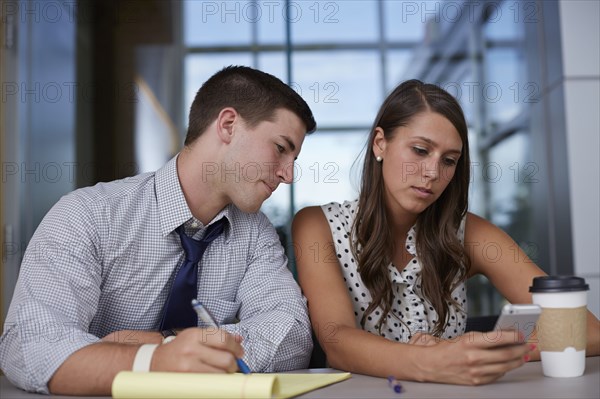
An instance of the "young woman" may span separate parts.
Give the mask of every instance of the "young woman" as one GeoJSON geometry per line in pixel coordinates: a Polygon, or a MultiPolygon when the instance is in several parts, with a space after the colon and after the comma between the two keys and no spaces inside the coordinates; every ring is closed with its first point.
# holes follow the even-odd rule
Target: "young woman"
{"type": "MultiPolygon", "coordinates": [[[[470,163],[467,126],[461,109],[455,98],[436,86],[412,80],[400,85],[390,94],[381,107],[369,136],[358,200],[306,208],[299,212],[293,221],[293,237],[296,250],[299,281],[307,299],[313,327],[332,367],[359,373],[385,377],[391,375],[402,379],[460,384],[482,384],[491,382],[532,358],[539,358],[535,344],[515,344],[514,333],[493,334],[471,333],[464,335],[467,311],[465,280],[477,274],[484,274],[511,303],[531,303],[528,288],[533,278],[544,274],[506,233],[478,216],[467,212],[470,163]],[[497,249],[493,257],[487,256],[490,243],[497,249]]],[[[588,354],[599,354],[600,322],[589,312],[588,317],[588,354]]]]}

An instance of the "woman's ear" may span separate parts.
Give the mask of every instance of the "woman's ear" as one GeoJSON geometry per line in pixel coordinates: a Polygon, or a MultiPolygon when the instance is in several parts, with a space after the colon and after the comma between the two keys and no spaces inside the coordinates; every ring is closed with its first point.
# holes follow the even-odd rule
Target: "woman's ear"
{"type": "Polygon", "coordinates": [[[387,143],[385,138],[383,129],[379,127],[375,127],[375,135],[373,141],[373,145],[372,147],[374,157],[380,157],[384,158],[386,145],[387,143]]]}
{"type": "Polygon", "coordinates": [[[231,107],[228,107],[221,110],[217,118],[216,125],[217,129],[217,133],[219,137],[222,141],[226,143],[230,143],[233,137],[234,133],[234,127],[236,122],[239,118],[239,115],[235,109],[231,107]]]}

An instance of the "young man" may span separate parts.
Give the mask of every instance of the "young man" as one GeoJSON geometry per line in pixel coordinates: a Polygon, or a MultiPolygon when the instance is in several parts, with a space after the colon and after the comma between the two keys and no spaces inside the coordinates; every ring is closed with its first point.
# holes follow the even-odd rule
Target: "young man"
{"type": "Polygon", "coordinates": [[[300,96],[274,76],[246,67],[228,67],[215,74],[201,87],[191,107],[188,132],[183,150],[157,172],[80,189],[62,198],[46,215],[33,237],[26,252],[0,344],[0,367],[12,382],[23,389],[44,393],[83,395],[109,395],[113,377],[121,370],[204,372],[236,372],[236,358],[243,358],[252,370],[268,372],[307,367],[312,345],[305,301],[290,272],[276,232],[259,208],[280,183],[291,183],[294,163],[306,135],[317,127],[309,107],[300,96]],[[196,297],[208,308],[221,330],[198,321],[189,300],[196,297]],[[202,240],[204,256],[193,258],[191,250],[202,240]]]}

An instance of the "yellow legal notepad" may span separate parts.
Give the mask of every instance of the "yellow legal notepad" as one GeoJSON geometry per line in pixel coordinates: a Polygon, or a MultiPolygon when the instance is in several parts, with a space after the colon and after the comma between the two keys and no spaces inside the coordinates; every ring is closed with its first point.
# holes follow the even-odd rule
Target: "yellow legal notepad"
{"type": "Polygon", "coordinates": [[[210,374],[155,372],[119,372],[113,382],[112,389],[112,396],[116,399],[123,399],[146,398],[150,399],[169,398],[189,399],[194,398],[274,398],[278,399],[289,398],[350,378],[351,373],[309,374],[210,374]]]}

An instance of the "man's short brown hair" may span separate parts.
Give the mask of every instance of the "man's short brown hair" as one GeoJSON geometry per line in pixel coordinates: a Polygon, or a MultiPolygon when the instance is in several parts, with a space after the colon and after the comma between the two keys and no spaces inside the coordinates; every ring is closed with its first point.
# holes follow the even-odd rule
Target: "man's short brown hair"
{"type": "Polygon", "coordinates": [[[232,107],[238,112],[251,129],[263,121],[272,120],[277,109],[286,109],[297,115],[305,125],[307,134],[311,133],[317,128],[312,112],[306,102],[295,91],[273,75],[245,66],[228,66],[215,74],[204,83],[197,93],[190,109],[188,129],[184,145],[190,145],[200,136],[217,117],[220,111],[227,107],[232,107]]]}

